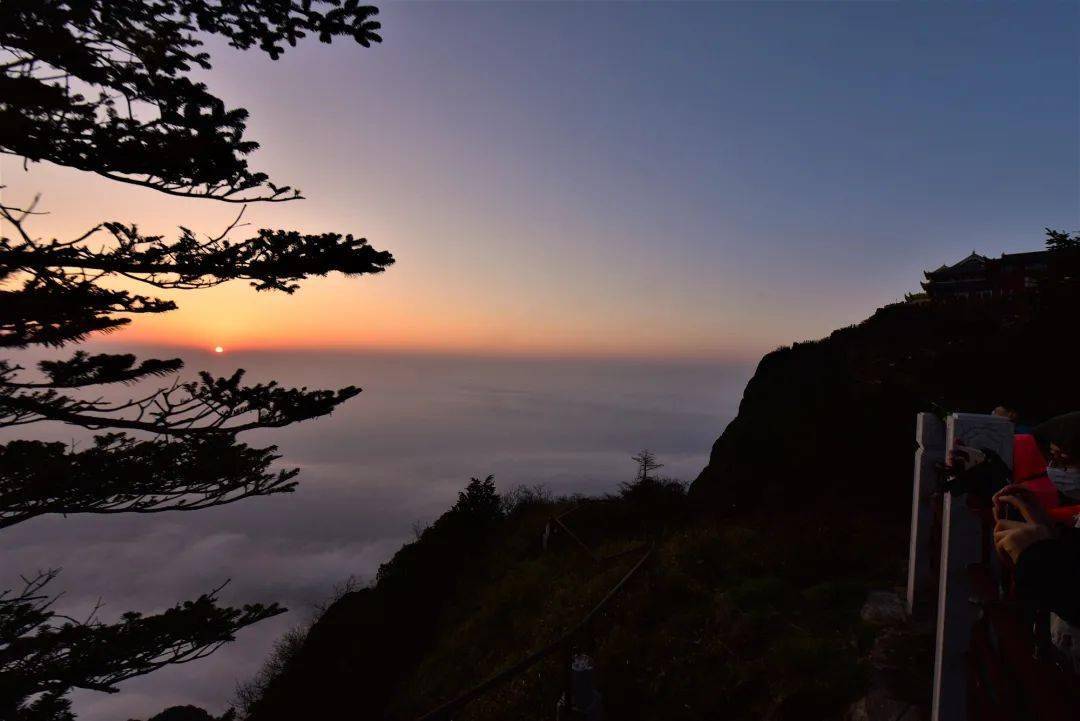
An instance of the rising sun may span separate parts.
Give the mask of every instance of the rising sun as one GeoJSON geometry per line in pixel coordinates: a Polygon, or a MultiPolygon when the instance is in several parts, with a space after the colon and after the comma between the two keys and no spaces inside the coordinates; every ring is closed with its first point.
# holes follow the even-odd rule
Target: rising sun
{"type": "Polygon", "coordinates": [[[225,352],[223,347],[219,345],[214,348],[214,352],[217,353],[221,353],[225,352]]]}

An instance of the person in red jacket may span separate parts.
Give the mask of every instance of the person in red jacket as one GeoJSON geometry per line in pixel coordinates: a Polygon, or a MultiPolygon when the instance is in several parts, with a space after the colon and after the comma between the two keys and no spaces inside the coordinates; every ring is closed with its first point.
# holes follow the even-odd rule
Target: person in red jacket
{"type": "Polygon", "coordinates": [[[1048,465],[1034,435],[1030,434],[1018,434],[1014,436],[1013,461],[1013,485],[1024,489],[1033,495],[1034,499],[1045,509],[1049,510],[1060,506],[1059,493],[1046,473],[1048,465]]]}
{"type": "MultiPolygon", "coordinates": [[[[995,545],[999,552],[1011,559],[1016,566],[1015,581],[1017,597],[1054,613],[1073,625],[1080,625],[1080,528],[1060,526],[1054,523],[1049,513],[1029,495],[1021,492],[1010,486],[995,495],[995,545]],[[1016,509],[1024,520],[1012,520],[1004,517],[1002,510],[1007,506],[1016,509]]],[[[1038,427],[1035,433],[1036,439],[1049,448],[1050,460],[1047,469],[1047,475],[1057,491],[1067,499],[1080,503],[1080,411],[1054,418],[1038,427]]]]}
{"type": "Polygon", "coordinates": [[[1036,429],[1036,438],[1048,451],[1047,477],[1066,505],[1047,508],[1029,491],[1014,483],[994,496],[995,545],[999,553],[1011,560],[1015,567],[1014,584],[1016,599],[1029,607],[1050,612],[1049,632],[1051,641],[1076,674],[1080,674],[1080,529],[1074,517],[1080,510],[1080,505],[1068,505],[1080,501],[1080,412],[1054,418],[1036,429]],[[1002,511],[1008,507],[1018,511],[1023,520],[1006,519],[1002,511]]]}

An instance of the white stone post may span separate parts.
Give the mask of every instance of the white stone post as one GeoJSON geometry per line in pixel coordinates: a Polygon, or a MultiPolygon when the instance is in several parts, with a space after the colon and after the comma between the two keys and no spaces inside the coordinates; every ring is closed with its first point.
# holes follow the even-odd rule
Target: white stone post
{"type": "MultiPolygon", "coordinates": [[[[965,721],[968,717],[966,705],[966,654],[971,630],[980,610],[974,603],[968,565],[979,562],[981,527],[978,517],[967,508],[963,494],[946,492],[943,499],[934,674],[931,721],[965,721]]],[[[975,414],[952,414],[947,421],[946,450],[959,445],[991,450],[998,454],[1011,470],[1013,462],[1013,424],[1003,417],[975,414]]]]}
{"type": "MultiPolygon", "coordinates": [[[[929,541],[932,512],[931,498],[935,490],[938,472],[935,467],[945,460],[946,425],[932,413],[918,413],[916,419],[916,444],[913,484],[906,601],[909,617],[916,612],[916,598],[924,598],[927,586],[932,582],[929,541]]],[[[918,611],[925,613],[925,608],[918,611]]]]}

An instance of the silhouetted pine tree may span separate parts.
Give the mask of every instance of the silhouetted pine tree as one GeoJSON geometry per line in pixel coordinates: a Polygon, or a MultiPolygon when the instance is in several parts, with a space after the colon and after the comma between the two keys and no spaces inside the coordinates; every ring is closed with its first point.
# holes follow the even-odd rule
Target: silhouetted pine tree
{"type": "MultiPolygon", "coordinates": [[[[189,72],[212,67],[199,38],[216,34],[241,51],[256,48],[274,59],[308,34],[324,42],[346,35],[365,47],[379,40],[376,8],[338,0],[5,0],[0,3],[0,152],[32,162],[47,161],[174,195],[237,202],[293,200],[301,194],[249,169],[246,156],[258,146],[244,137],[246,110],[230,109],[189,72]]],[[[314,390],[243,384],[243,370],[222,378],[208,374],[115,403],[86,391],[96,386],[118,386],[178,372],[182,361],[77,351],[65,359],[40,362],[34,376],[12,361],[0,359],[0,428],[56,421],[101,432],[87,448],[22,439],[0,445],[0,529],[44,514],[145,513],[206,508],[245,498],[294,490],[296,470],[271,470],[277,447],[252,448],[236,438],[244,430],[282,426],[327,414],[361,389],[314,390]]],[[[394,260],[353,235],[263,229],[241,240],[229,240],[240,218],[219,235],[203,238],[183,227],[176,238],[143,234],[135,225],[106,221],[71,239],[40,239],[30,232],[35,208],[0,205],[0,216],[10,227],[0,239],[0,348],[63,347],[128,324],[132,315],[173,311],[175,303],[101,282],[118,279],[159,289],[199,289],[242,278],[258,290],[296,291],[298,280],[335,271],[350,275],[378,274],[394,260]]],[[[121,680],[210,654],[243,627],[283,611],[277,604],[228,608],[217,605],[217,590],[150,617],[128,612],[116,624],[59,616],[46,589],[56,570],[32,575],[0,596],[0,718],[41,721],[73,718],[66,695],[74,688],[112,691],[121,680]]]]}
{"type": "Polygon", "coordinates": [[[635,477],[635,482],[642,483],[646,483],[651,480],[650,473],[663,467],[663,464],[658,462],[655,454],[650,450],[646,448],[641,450],[637,455],[631,457],[637,466],[637,471],[635,477]]]}
{"type": "Polygon", "coordinates": [[[1046,246],[1048,250],[1061,252],[1064,251],[1075,251],[1080,250],[1080,234],[1071,234],[1067,232],[1046,228],[1046,246]]]}
{"type": "Polygon", "coordinates": [[[1050,280],[1056,291],[1071,290],[1074,298],[1080,283],[1080,234],[1064,232],[1046,228],[1046,246],[1050,254],[1050,280]]]}

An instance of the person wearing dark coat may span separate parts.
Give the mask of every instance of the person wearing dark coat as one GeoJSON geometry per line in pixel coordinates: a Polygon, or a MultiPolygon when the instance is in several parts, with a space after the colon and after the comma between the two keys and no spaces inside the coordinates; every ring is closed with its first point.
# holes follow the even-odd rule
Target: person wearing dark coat
{"type": "Polygon", "coordinates": [[[1060,531],[1056,536],[1034,541],[1019,553],[1015,571],[1015,587],[1018,600],[1052,612],[1074,626],[1080,626],[1080,528],[1067,528],[1060,531]]]}

